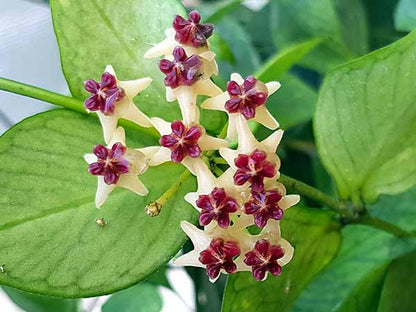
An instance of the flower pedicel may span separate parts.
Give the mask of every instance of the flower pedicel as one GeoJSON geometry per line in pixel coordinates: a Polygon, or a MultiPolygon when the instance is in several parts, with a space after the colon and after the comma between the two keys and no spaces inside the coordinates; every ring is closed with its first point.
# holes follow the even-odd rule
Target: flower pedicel
{"type": "Polygon", "coordinates": [[[275,81],[264,83],[249,75],[244,79],[238,74],[232,74],[225,93],[209,79],[218,73],[215,55],[209,48],[208,40],[213,32],[213,24],[202,24],[199,12],[192,11],[187,20],[180,16],[175,17],[171,28],[166,30],[166,38],[146,52],[145,58],[164,57],[159,62],[159,68],[165,76],[166,96],[168,102],[177,100],[182,114],[182,119],[169,122],[157,117],[150,118],[143,114],[133,102],[133,98],[150,84],[151,78],[146,78],[130,81],[119,81],[112,67],[108,65],[99,82],[89,80],[85,82],[85,88],[91,95],[85,102],[84,106],[88,111],[97,113],[102,124],[106,145],[95,145],[92,154],[85,155],[85,159],[89,164],[88,171],[98,179],[96,206],[101,207],[115,186],[124,187],[144,197],[148,192],[138,177],[150,166],[156,166],[169,161],[184,164],[197,179],[198,187],[196,192],[186,194],[185,199],[198,210],[200,229],[186,221],[182,221],[181,226],[194,245],[194,249],[173,261],[178,265],[193,266],[205,268],[211,281],[215,281],[221,273],[231,274],[240,271],[251,271],[254,279],[263,280],[269,275],[280,275],[283,266],[292,259],[294,248],[280,236],[280,220],[284,218],[284,211],[299,202],[299,195],[287,195],[285,187],[278,182],[280,162],[276,152],[283,134],[283,130],[276,130],[265,140],[258,142],[248,127],[248,120],[254,120],[273,130],[278,129],[278,123],[268,111],[265,105],[268,97],[279,89],[280,84],[275,81]],[[210,96],[201,106],[201,108],[225,111],[229,117],[227,136],[229,140],[238,138],[238,150],[229,149],[227,141],[207,135],[199,120],[199,109],[195,102],[200,95],[210,96]],[[153,146],[140,149],[132,149],[126,146],[124,130],[116,125],[119,118],[127,119],[145,127],[153,126],[160,134],[159,146],[153,146]],[[212,152],[204,155],[206,151],[218,151],[230,167],[218,177],[214,175],[204,159],[211,157],[212,152]],[[261,228],[260,233],[255,235],[249,233],[252,226],[261,228]]]}

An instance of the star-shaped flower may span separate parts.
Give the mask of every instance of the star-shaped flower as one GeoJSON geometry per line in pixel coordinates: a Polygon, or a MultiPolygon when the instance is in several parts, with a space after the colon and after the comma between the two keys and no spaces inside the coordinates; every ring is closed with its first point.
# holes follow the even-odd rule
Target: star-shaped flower
{"type": "Polygon", "coordinates": [[[215,97],[208,99],[201,104],[202,108],[207,109],[225,111],[229,116],[229,125],[227,134],[228,140],[234,140],[237,136],[238,132],[238,118],[251,119],[273,130],[278,128],[279,124],[266,108],[265,104],[267,98],[277,91],[280,87],[280,83],[273,81],[265,84],[250,76],[244,79],[237,73],[233,73],[230,80],[227,85],[227,91],[215,97]]]}
{"type": "Polygon", "coordinates": [[[280,220],[283,216],[283,209],[280,208],[278,203],[282,198],[282,196],[278,190],[265,190],[261,192],[252,192],[251,199],[245,203],[243,209],[246,214],[254,215],[254,223],[259,227],[264,227],[269,219],[280,220]]]}
{"type": "Polygon", "coordinates": [[[175,36],[175,40],[182,44],[189,45],[197,48],[203,46],[207,45],[207,39],[212,35],[214,27],[213,24],[200,24],[201,15],[195,10],[190,12],[188,20],[185,20],[182,16],[176,15],[173,23],[173,27],[176,32],[175,36]]]}
{"type": "Polygon", "coordinates": [[[146,188],[137,176],[143,174],[147,169],[148,156],[139,150],[127,148],[125,142],[125,134],[124,129],[120,127],[114,133],[114,135],[106,147],[101,145],[94,146],[93,154],[87,154],[83,157],[89,165],[88,169],[91,174],[96,175],[98,179],[98,183],[95,201],[97,208],[101,207],[115,187],[119,186],[130,190],[141,196],[147,195],[148,192],[146,188]]]}
{"type": "Polygon", "coordinates": [[[102,125],[104,134],[105,142],[109,143],[117,126],[118,119],[123,118],[131,121],[143,127],[151,127],[152,125],[149,118],[145,114],[140,111],[133,101],[133,98],[139,93],[148,87],[152,80],[149,78],[145,78],[128,81],[119,81],[112,66],[108,65],[103,73],[100,84],[93,80],[88,80],[84,82],[85,89],[92,94],[83,104],[88,111],[97,113],[102,125]]]}
{"type": "Polygon", "coordinates": [[[161,147],[153,156],[149,164],[153,167],[168,161],[180,162],[193,172],[193,164],[199,157],[203,151],[212,150],[217,150],[228,145],[226,141],[221,139],[215,138],[207,135],[203,127],[197,124],[187,126],[181,121],[175,121],[171,123],[167,122],[160,118],[151,118],[152,123],[156,129],[161,135],[160,143],[161,147]]]}

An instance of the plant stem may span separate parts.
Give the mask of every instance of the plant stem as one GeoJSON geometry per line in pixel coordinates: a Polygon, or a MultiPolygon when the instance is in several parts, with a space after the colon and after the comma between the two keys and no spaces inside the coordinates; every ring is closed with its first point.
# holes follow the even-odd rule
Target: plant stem
{"type": "MultiPolygon", "coordinates": [[[[56,105],[61,106],[79,113],[86,114],[88,113],[83,106],[83,102],[72,97],[66,96],[47,90],[26,84],[8,79],[0,77],[0,90],[1,90],[21,95],[36,99],[56,105]]],[[[140,131],[148,134],[156,138],[160,137],[157,131],[153,128],[145,128],[126,120],[120,120],[119,123],[123,127],[136,129],[140,131]]]]}
{"type": "Polygon", "coordinates": [[[370,215],[366,212],[366,213],[355,219],[350,221],[350,223],[355,224],[361,224],[370,226],[390,233],[398,237],[412,237],[416,236],[416,233],[407,232],[396,226],[381,219],[375,218],[370,215]]]}
{"type": "Polygon", "coordinates": [[[0,90],[18,94],[40,100],[53,104],[58,105],[82,113],[86,113],[82,102],[76,99],[37,87],[0,77],[0,90]]]}
{"type": "Polygon", "coordinates": [[[339,213],[342,217],[351,218],[355,217],[353,212],[347,208],[345,204],[336,200],[330,196],[315,188],[295,179],[282,174],[281,173],[279,181],[285,185],[288,190],[298,193],[301,195],[311,199],[339,213]]]}

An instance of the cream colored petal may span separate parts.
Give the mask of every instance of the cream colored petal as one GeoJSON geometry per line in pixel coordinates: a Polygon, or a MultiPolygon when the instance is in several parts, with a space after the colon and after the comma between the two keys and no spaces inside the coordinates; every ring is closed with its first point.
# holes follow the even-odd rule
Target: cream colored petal
{"type": "Polygon", "coordinates": [[[125,132],[124,128],[120,127],[118,127],[113,133],[113,135],[108,145],[109,149],[110,148],[116,143],[121,143],[125,146],[126,146],[125,141],[125,132]]]}
{"type": "Polygon", "coordinates": [[[272,81],[270,82],[269,82],[265,84],[268,90],[268,96],[270,96],[278,90],[281,86],[282,85],[278,82],[276,81],[272,81]]]}
{"type": "Polygon", "coordinates": [[[256,109],[256,113],[254,118],[253,120],[259,123],[272,130],[279,128],[279,124],[264,105],[262,105],[256,109]]]}
{"type": "Polygon", "coordinates": [[[150,118],[150,120],[155,129],[161,134],[159,135],[168,135],[173,132],[172,131],[171,127],[171,123],[168,122],[162,119],[157,117],[152,117],[154,118],[150,118]]]}
{"type": "Polygon", "coordinates": [[[235,158],[239,157],[238,156],[238,152],[234,150],[227,148],[221,148],[219,151],[220,155],[224,158],[233,170],[237,170],[237,168],[234,163],[235,158]]]}
{"type": "Polygon", "coordinates": [[[176,96],[173,91],[170,87],[166,87],[166,98],[167,102],[172,102],[176,100],[176,96]]]}
{"type": "Polygon", "coordinates": [[[263,229],[259,236],[261,238],[266,238],[270,240],[273,244],[275,244],[277,239],[279,239],[281,235],[280,226],[280,221],[276,220],[269,219],[266,225],[263,229]]]}
{"type": "Polygon", "coordinates": [[[206,100],[201,104],[201,108],[206,109],[213,110],[226,111],[225,108],[225,102],[229,100],[230,98],[228,92],[225,92],[213,97],[206,100]]]}
{"type": "Polygon", "coordinates": [[[244,79],[243,78],[240,74],[236,73],[232,73],[230,77],[230,80],[233,81],[237,82],[240,86],[241,85],[244,83],[244,79]]]}
{"type": "Polygon", "coordinates": [[[278,145],[279,145],[284,133],[284,131],[280,129],[276,131],[275,131],[268,137],[259,144],[261,149],[273,154],[277,151],[278,145]]]}
{"type": "Polygon", "coordinates": [[[94,154],[85,154],[84,156],[84,160],[89,164],[94,163],[97,161],[97,156],[94,154]]]}
{"type": "Polygon", "coordinates": [[[196,201],[198,200],[199,196],[196,192],[192,192],[185,195],[184,199],[189,203],[195,208],[199,211],[201,210],[198,206],[197,208],[196,201]]]}
{"type": "Polygon", "coordinates": [[[294,252],[294,248],[293,247],[289,242],[282,238],[279,239],[279,244],[284,250],[284,256],[280,259],[277,260],[279,264],[279,265],[283,266],[290,262],[292,260],[294,252]]]}
{"type": "Polygon", "coordinates": [[[112,66],[112,65],[107,65],[105,69],[105,72],[107,72],[114,76],[114,78],[115,76],[117,81],[117,77],[114,69],[112,66]]]}
{"type": "Polygon", "coordinates": [[[192,87],[194,91],[195,94],[200,95],[205,95],[210,97],[214,97],[219,95],[223,92],[211,79],[207,78],[208,79],[199,79],[192,87]]]}
{"type": "Polygon", "coordinates": [[[238,149],[240,153],[248,154],[255,150],[257,148],[259,144],[258,142],[251,131],[250,126],[249,128],[248,122],[242,115],[238,115],[237,125],[238,139],[238,149]]]}
{"type": "Polygon", "coordinates": [[[149,86],[153,79],[145,77],[147,78],[136,79],[138,80],[121,81],[119,82],[119,86],[125,91],[126,97],[131,98],[135,97],[138,94],[144,90],[149,86]]]}
{"type": "Polygon", "coordinates": [[[234,141],[238,136],[237,126],[239,118],[238,114],[229,114],[229,121],[227,131],[227,139],[230,141],[234,141]]]}
{"type": "Polygon", "coordinates": [[[144,184],[140,181],[137,175],[133,174],[124,174],[122,175],[121,175],[119,180],[118,185],[122,187],[132,191],[137,194],[141,196],[144,196],[148,194],[148,191],[144,184]]]}
{"type": "Polygon", "coordinates": [[[225,140],[206,135],[202,135],[204,136],[201,136],[198,142],[198,144],[200,147],[202,151],[213,150],[218,150],[221,148],[228,147],[228,143],[225,140]]]}
{"type": "Polygon", "coordinates": [[[183,255],[178,258],[173,260],[173,264],[175,265],[182,266],[189,266],[196,267],[205,268],[205,265],[204,265],[199,261],[200,251],[194,250],[191,251],[183,255]]]}
{"type": "Polygon", "coordinates": [[[152,124],[148,116],[147,116],[132,102],[131,102],[128,107],[128,108],[120,117],[131,121],[143,127],[152,127],[152,124]]]}
{"type": "Polygon", "coordinates": [[[107,185],[104,181],[104,177],[102,176],[98,176],[97,178],[98,182],[95,200],[95,204],[97,208],[100,208],[104,203],[106,201],[110,194],[116,186],[115,184],[107,185]]]}
{"type": "Polygon", "coordinates": [[[201,251],[208,248],[211,241],[211,237],[208,234],[194,226],[194,225],[186,221],[181,221],[181,227],[182,229],[191,240],[194,246],[194,249],[200,252],[201,251]]]}
{"type": "Polygon", "coordinates": [[[107,116],[102,113],[102,112],[97,112],[100,121],[102,126],[104,139],[107,145],[112,139],[117,125],[118,119],[116,116],[107,116]]]}
{"type": "Polygon", "coordinates": [[[210,51],[205,51],[207,52],[204,52],[198,55],[202,58],[208,61],[211,61],[215,59],[216,54],[214,52],[210,51]]]}
{"type": "Polygon", "coordinates": [[[286,195],[280,200],[278,204],[281,209],[285,210],[297,204],[300,200],[300,196],[298,195],[286,195]]]}
{"type": "Polygon", "coordinates": [[[149,146],[151,147],[147,147],[138,149],[135,150],[142,152],[145,155],[146,159],[146,161],[150,162],[150,161],[159,150],[160,150],[161,146],[149,146]]]}
{"type": "Polygon", "coordinates": [[[207,51],[200,54],[199,55],[202,59],[202,65],[203,77],[207,79],[208,79],[213,75],[218,75],[218,66],[215,60],[215,55],[216,54],[211,51],[207,51]]]}
{"type": "Polygon", "coordinates": [[[187,168],[194,176],[196,175],[195,170],[195,163],[201,159],[199,157],[195,158],[189,157],[191,156],[187,156],[182,160],[181,164],[187,168]]]}
{"type": "Polygon", "coordinates": [[[287,191],[286,190],[285,186],[281,183],[273,179],[269,179],[271,180],[265,180],[264,185],[265,189],[277,189],[279,193],[283,196],[285,196],[287,191]]]}
{"type": "Polygon", "coordinates": [[[178,101],[180,108],[184,124],[188,126],[194,123],[199,124],[199,110],[196,104],[196,95],[193,87],[182,86],[173,90],[173,91],[178,101]]]}
{"type": "Polygon", "coordinates": [[[174,35],[169,34],[169,36],[162,41],[151,48],[144,54],[144,59],[156,58],[158,57],[167,55],[172,54],[173,50],[178,43],[174,38],[174,35]]]}
{"type": "Polygon", "coordinates": [[[163,147],[161,147],[153,156],[151,160],[149,162],[149,166],[157,166],[161,164],[166,162],[171,161],[171,153],[170,149],[163,147]]]}
{"type": "Polygon", "coordinates": [[[194,160],[193,164],[193,168],[194,174],[197,178],[198,188],[198,194],[206,194],[210,192],[214,188],[216,183],[216,179],[214,175],[213,175],[211,171],[202,159],[199,158],[194,160]]]}

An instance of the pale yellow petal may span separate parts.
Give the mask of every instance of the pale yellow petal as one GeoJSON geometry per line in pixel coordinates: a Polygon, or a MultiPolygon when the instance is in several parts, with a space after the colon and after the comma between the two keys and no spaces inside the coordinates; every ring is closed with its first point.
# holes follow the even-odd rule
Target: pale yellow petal
{"type": "Polygon", "coordinates": [[[96,195],[95,200],[95,204],[97,208],[100,208],[104,203],[106,201],[110,194],[116,186],[115,184],[107,185],[104,181],[104,177],[102,176],[98,176],[97,179],[98,181],[96,195]]]}
{"type": "Polygon", "coordinates": [[[201,108],[206,109],[213,110],[226,111],[225,108],[225,102],[229,100],[230,98],[228,93],[226,92],[225,92],[213,97],[206,100],[201,104],[201,108]]]}
{"type": "Polygon", "coordinates": [[[228,143],[225,140],[206,135],[202,135],[199,140],[198,143],[202,151],[213,150],[218,150],[221,148],[228,147],[228,143]]]}
{"type": "Polygon", "coordinates": [[[89,164],[94,163],[97,161],[97,156],[94,154],[85,154],[84,156],[84,160],[89,164]]]}
{"type": "Polygon", "coordinates": [[[143,127],[152,127],[152,124],[148,116],[147,116],[132,102],[131,102],[128,107],[127,109],[120,117],[131,121],[143,127]]]}
{"type": "Polygon", "coordinates": [[[244,83],[244,79],[243,78],[240,74],[236,73],[232,73],[230,77],[230,80],[233,81],[237,82],[240,86],[241,85],[244,83]]]}
{"type": "Polygon", "coordinates": [[[118,185],[122,187],[132,191],[137,194],[141,196],[144,196],[148,194],[148,191],[144,184],[141,182],[136,174],[124,174],[120,176],[118,183],[118,185]]]}
{"type": "Polygon", "coordinates": [[[259,107],[256,110],[255,116],[253,120],[259,123],[272,130],[279,128],[279,124],[264,105],[259,107]]]}
{"type": "Polygon", "coordinates": [[[124,90],[126,97],[131,98],[135,97],[138,94],[144,90],[149,86],[153,79],[149,78],[142,78],[140,79],[125,81],[119,81],[119,86],[124,90]]]}
{"type": "Polygon", "coordinates": [[[103,112],[98,111],[97,114],[101,123],[103,131],[104,141],[105,139],[106,144],[110,144],[109,143],[112,139],[117,125],[118,119],[116,116],[107,116],[102,113],[103,112]]]}
{"type": "Polygon", "coordinates": [[[285,210],[297,204],[300,200],[300,196],[298,195],[286,195],[280,200],[278,204],[281,209],[285,210]]]}
{"type": "Polygon", "coordinates": [[[278,90],[281,86],[282,85],[278,82],[276,81],[272,81],[270,82],[269,82],[265,84],[268,90],[268,95],[270,96],[278,90]]]}
{"type": "Polygon", "coordinates": [[[171,123],[168,122],[158,117],[152,117],[154,118],[150,118],[150,120],[155,129],[161,134],[159,135],[168,135],[173,132],[172,131],[171,127],[171,123]]]}

